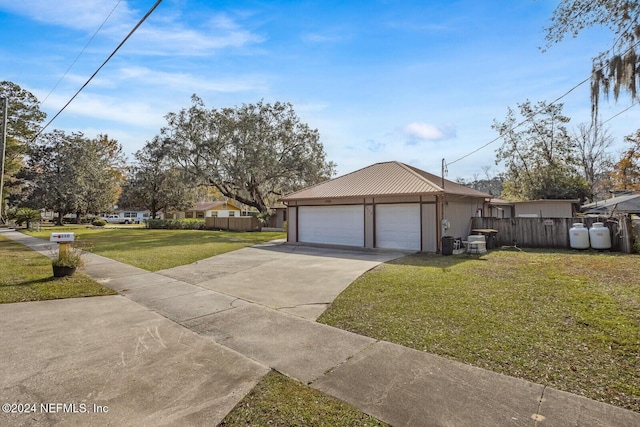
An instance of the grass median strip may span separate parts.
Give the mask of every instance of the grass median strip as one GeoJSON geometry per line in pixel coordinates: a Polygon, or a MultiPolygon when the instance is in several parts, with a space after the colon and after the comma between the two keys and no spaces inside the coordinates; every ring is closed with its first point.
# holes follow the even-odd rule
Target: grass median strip
{"type": "Polygon", "coordinates": [[[387,424],[367,415],[345,403],[277,373],[272,371],[263,378],[258,384],[225,418],[218,426],[223,427],[258,426],[301,426],[332,427],[336,426],[347,427],[387,426],[387,424]]]}
{"type": "Polygon", "coordinates": [[[385,264],[362,276],[340,295],[320,318],[321,322],[375,338],[389,341],[620,406],[640,412],[640,276],[638,272],[640,256],[602,253],[562,251],[555,252],[495,250],[481,257],[464,255],[460,256],[413,255],[385,264]]]}
{"type": "Polygon", "coordinates": [[[156,271],[192,263],[213,256],[277,239],[284,238],[285,234],[281,232],[237,232],[198,230],[155,230],[140,228],[89,228],[85,226],[67,226],[63,227],[47,227],[38,232],[29,231],[24,233],[47,240],[53,231],[69,231],[74,232],[80,245],[88,251],[140,268],[150,271],[156,271]]]}
{"type": "Polygon", "coordinates": [[[52,273],[51,260],[44,256],[24,246],[14,242],[0,235],[0,289],[0,303],[7,303],[31,301],[116,294],[116,292],[99,284],[89,277],[77,272],[74,276],[54,279],[52,273]]]}

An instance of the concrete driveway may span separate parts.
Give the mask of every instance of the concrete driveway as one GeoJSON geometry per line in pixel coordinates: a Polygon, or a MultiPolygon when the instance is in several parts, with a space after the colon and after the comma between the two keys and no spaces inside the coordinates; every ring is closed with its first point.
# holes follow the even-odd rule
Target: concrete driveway
{"type": "Polygon", "coordinates": [[[0,304],[2,323],[0,330],[0,400],[3,405],[0,424],[7,426],[94,425],[147,426],[176,425],[216,425],[270,369],[191,331],[121,296],[98,297],[8,304],[0,304]]]}
{"type": "Polygon", "coordinates": [[[231,296],[259,304],[314,321],[339,294],[360,275],[382,263],[406,255],[399,252],[379,252],[359,251],[268,243],[227,253],[190,264],[156,272],[159,274],[231,296]]]}

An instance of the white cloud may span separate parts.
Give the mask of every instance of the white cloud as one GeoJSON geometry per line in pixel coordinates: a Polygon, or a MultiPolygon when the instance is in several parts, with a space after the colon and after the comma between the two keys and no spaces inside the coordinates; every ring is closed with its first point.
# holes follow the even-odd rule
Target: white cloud
{"type": "Polygon", "coordinates": [[[127,81],[129,85],[137,84],[147,86],[155,86],[163,88],[164,92],[179,91],[194,92],[198,93],[203,92],[224,92],[228,93],[250,91],[264,91],[268,86],[267,77],[258,74],[242,75],[238,75],[231,77],[225,77],[207,78],[203,76],[198,76],[188,73],[172,73],[153,70],[145,67],[137,66],[121,68],[118,74],[113,78],[123,81],[127,81]]]}
{"type": "Polygon", "coordinates": [[[185,28],[181,25],[170,23],[161,26],[155,25],[148,25],[140,28],[132,39],[136,53],[141,54],[192,56],[204,55],[212,51],[228,48],[241,48],[253,44],[257,44],[264,41],[263,37],[242,28],[226,15],[216,15],[198,29],[185,28]]]}
{"type": "MultiPolygon", "coordinates": [[[[223,48],[238,48],[265,41],[262,37],[245,29],[231,17],[225,14],[215,14],[210,17],[198,17],[199,21],[179,22],[175,20],[183,18],[180,10],[173,10],[161,4],[146,22],[140,27],[126,44],[129,51],[141,55],[161,55],[200,56],[223,48]]],[[[126,36],[148,10],[133,10],[125,0],[113,10],[116,3],[102,0],[69,0],[61,1],[39,0],[0,0],[0,9],[24,16],[30,19],[52,25],[79,30],[92,34],[101,26],[110,13],[112,14],[98,35],[100,37],[107,36],[119,42],[126,36]]]]}
{"type": "Polygon", "coordinates": [[[456,127],[452,124],[447,124],[443,126],[438,126],[426,123],[412,122],[401,128],[399,132],[407,139],[407,143],[414,144],[423,141],[437,141],[455,137],[456,133],[456,127]]]}
{"type": "MultiPolygon", "coordinates": [[[[25,17],[41,22],[81,30],[95,31],[112,11],[116,3],[115,1],[108,2],[103,0],[69,0],[61,1],[39,0],[0,0],[0,8],[25,17]]],[[[129,7],[127,2],[121,2],[115,10],[109,20],[110,25],[116,22],[133,21],[134,12],[129,7]]]]}
{"type": "MultiPolygon", "coordinates": [[[[151,104],[143,100],[135,101],[124,101],[116,96],[108,96],[93,94],[80,94],[61,114],[59,119],[66,119],[70,114],[82,117],[95,119],[97,121],[111,121],[125,124],[148,127],[153,126],[160,128],[164,123],[163,117],[166,113],[165,107],[160,107],[156,105],[152,108],[151,104]]],[[[69,100],[60,96],[51,95],[48,103],[51,109],[57,111],[69,100]]],[[[56,122],[53,122],[48,130],[56,128],[56,122]]]]}

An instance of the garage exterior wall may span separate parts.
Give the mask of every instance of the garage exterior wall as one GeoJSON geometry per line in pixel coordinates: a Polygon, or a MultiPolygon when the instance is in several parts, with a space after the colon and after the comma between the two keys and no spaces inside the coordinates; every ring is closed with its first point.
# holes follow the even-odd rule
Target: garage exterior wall
{"type": "Polygon", "coordinates": [[[373,199],[367,199],[365,203],[364,215],[365,235],[365,248],[374,249],[375,232],[374,234],[375,209],[375,205],[373,203],[373,199]]]}
{"type": "Polygon", "coordinates": [[[298,242],[297,229],[298,229],[297,224],[297,207],[291,207],[291,206],[287,208],[287,242],[298,242]]]}
{"type": "Polygon", "coordinates": [[[438,251],[438,234],[439,222],[437,218],[437,205],[434,197],[434,201],[430,202],[423,202],[422,205],[421,219],[422,223],[422,252],[434,253],[438,251]]]}
{"type": "Polygon", "coordinates": [[[444,211],[444,219],[448,220],[450,224],[450,228],[444,233],[455,238],[462,237],[464,241],[470,233],[471,227],[471,218],[477,215],[478,209],[483,209],[483,201],[479,200],[469,199],[470,200],[458,201],[449,201],[445,202],[444,211]]]}

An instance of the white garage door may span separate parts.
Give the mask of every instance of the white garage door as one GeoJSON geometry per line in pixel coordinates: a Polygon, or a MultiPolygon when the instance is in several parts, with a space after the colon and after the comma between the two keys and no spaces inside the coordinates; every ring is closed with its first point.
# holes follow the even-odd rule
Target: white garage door
{"type": "Polygon", "coordinates": [[[298,238],[299,242],[328,244],[364,247],[364,208],[361,204],[352,206],[303,206],[299,208],[298,215],[298,230],[299,236],[298,238]]]}
{"type": "Polygon", "coordinates": [[[376,247],[391,249],[416,250],[417,251],[421,250],[420,221],[420,206],[417,204],[391,204],[387,205],[376,205],[375,218],[376,225],[375,232],[376,247]]]}

